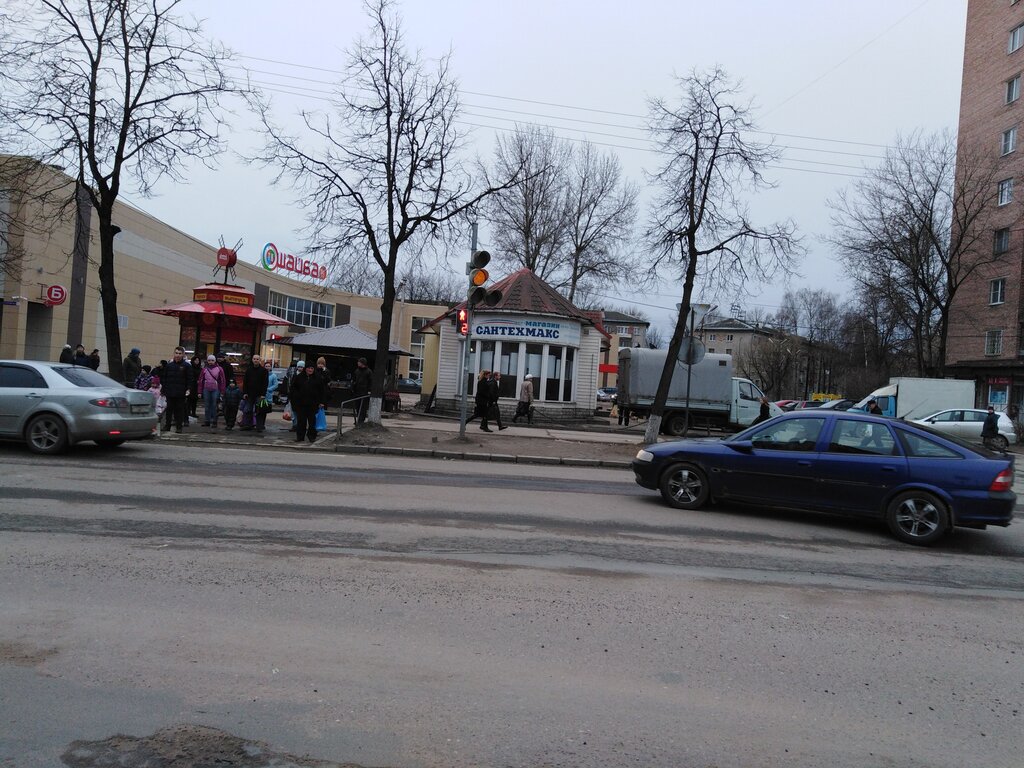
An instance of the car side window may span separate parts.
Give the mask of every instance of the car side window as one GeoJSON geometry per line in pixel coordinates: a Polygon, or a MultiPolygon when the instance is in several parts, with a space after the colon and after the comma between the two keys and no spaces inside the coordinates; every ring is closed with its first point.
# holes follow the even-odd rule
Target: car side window
{"type": "Polygon", "coordinates": [[[756,400],[758,399],[754,392],[752,385],[748,382],[740,382],[739,389],[741,399],[750,400],[756,400]]]}
{"type": "Polygon", "coordinates": [[[967,422],[984,422],[986,417],[986,413],[977,411],[966,411],[964,421],[967,422]]]}
{"type": "Polygon", "coordinates": [[[962,458],[957,452],[925,437],[907,432],[901,432],[900,435],[908,456],[915,458],[941,458],[958,459],[962,458]]]}
{"type": "Polygon", "coordinates": [[[896,443],[887,425],[850,419],[838,419],[829,444],[828,451],[832,453],[846,453],[876,455],[893,455],[896,443]]]}
{"type": "Polygon", "coordinates": [[[822,429],[824,422],[824,418],[805,418],[803,419],[790,419],[769,425],[751,434],[751,442],[755,448],[775,450],[808,452],[815,450],[818,437],[822,429]]]}
{"type": "Polygon", "coordinates": [[[15,388],[32,389],[47,388],[46,382],[37,371],[22,366],[0,365],[0,388],[15,388]]]}
{"type": "Polygon", "coordinates": [[[952,410],[938,414],[933,420],[937,423],[944,423],[957,422],[962,420],[961,414],[964,412],[952,410]]]}

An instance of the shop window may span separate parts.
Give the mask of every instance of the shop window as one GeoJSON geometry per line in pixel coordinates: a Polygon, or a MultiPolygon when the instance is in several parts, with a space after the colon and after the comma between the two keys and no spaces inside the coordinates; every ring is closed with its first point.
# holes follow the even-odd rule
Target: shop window
{"type": "Polygon", "coordinates": [[[545,357],[546,365],[544,387],[544,399],[552,401],[559,401],[560,382],[562,367],[562,353],[564,348],[553,347],[548,350],[546,358],[545,357]]]}
{"type": "Polygon", "coordinates": [[[524,375],[529,372],[534,378],[534,393],[536,398],[543,399],[543,393],[540,384],[540,377],[542,373],[543,345],[535,344],[526,344],[526,362],[524,375]]]}
{"type": "Polygon", "coordinates": [[[501,344],[498,370],[501,374],[499,393],[501,397],[518,397],[518,372],[521,344],[505,342],[501,344]]]}
{"type": "Polygon", "coordinates": [[[568,402],[573,400],[573,391],[575,348],[566,348],[565,353],[564,380],[562,400],[568,402]]]}

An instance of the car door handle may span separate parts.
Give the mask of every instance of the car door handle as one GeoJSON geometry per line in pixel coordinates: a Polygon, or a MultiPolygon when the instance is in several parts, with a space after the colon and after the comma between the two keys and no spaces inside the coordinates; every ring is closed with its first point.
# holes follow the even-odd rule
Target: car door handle
{"type": "Polygon", "coordinates": [[[30,393],[26,395],[26,398],[31,399],[42,399],[43,396],[35,393],[30,393]]]}
{"type": "Polygon", "coordinates": [[[803,467],[810,467],[812,464],[812,462],[808,460],[798,460],[796,465],[803,467]]]}
{"type": "Polygon", "coordinates": [[[882,472],[894,473],[897,471],[895,467],[889,466],[883,466],[880,468],[882,472]]]}

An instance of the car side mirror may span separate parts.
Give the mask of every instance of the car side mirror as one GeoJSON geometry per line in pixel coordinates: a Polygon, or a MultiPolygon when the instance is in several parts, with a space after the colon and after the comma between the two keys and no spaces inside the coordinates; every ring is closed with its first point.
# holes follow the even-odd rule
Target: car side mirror
{"type": "Polygon", "coordinates": [[[730,448],[737,452],[744,454],[751,454],[753,449],[753,443],[750,441],[744,440],[742,441],[729,441],[727,444],[730,448]]]}

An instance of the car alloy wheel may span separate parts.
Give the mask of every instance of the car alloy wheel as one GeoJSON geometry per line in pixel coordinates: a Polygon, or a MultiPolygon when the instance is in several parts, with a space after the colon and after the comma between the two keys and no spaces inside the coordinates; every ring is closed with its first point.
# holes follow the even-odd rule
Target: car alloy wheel
{"type": "Polygon", "coordinates": [[[42,414],[32,419],[26,430],[26,437],[28,446],[31,451],[41,454],[54,454],[62,452],[68,445],[68,430],[63,420],[53,414],[42,414]]]}
{"type": "Polygon", "coordinates": [[[670,466],[662,475],[660,483],[660,491],[665,501],[671,506],[681,509],[697,509],[703,506],[707,501],[709,494],[707,479],[702,470],[692,464],[684,463],[670,466]]]}
{"type": "Polygon", "coordinates": [[[950,527],[949,515],[944,504],[931,494],[921,491],[909,491],[896,496],[889,505],[886,515],[887,524],[894,536],[904,542],[916,545],[925,546],[932,544],[945,535],[950,527]]]}

